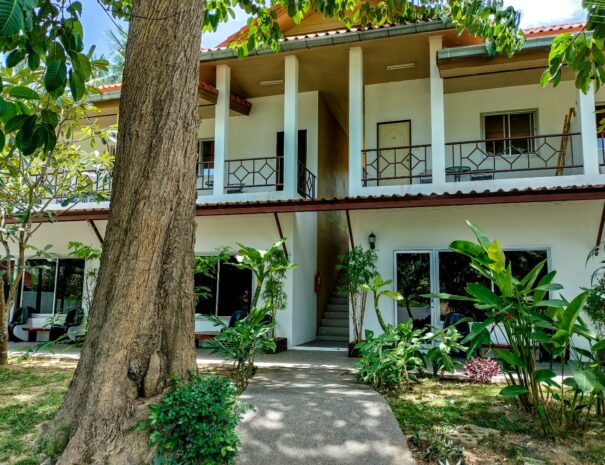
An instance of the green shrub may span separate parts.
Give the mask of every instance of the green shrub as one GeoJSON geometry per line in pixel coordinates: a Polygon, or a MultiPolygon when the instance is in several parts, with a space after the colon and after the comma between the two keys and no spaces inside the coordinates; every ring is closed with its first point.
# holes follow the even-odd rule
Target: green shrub
{"type": "Polygon", "coordinates": [[[233,464],[239,443],[235,429],[245,409],[237,400],[237,392],[231,381],[214,374],[202,373],[194,375],[186,382],[175,377],[172,388],[159,405],[151,405],[148,420],[140,425],[140,429],[150,430],[150,446],[157,446],[156,463],[168,465],[212,465],[233,464]]]}
{"type": "Polygon", "coordinates": [[[269,335],[275,322],[267,323],[266,318],[270,307],[252,308],[248,316],[236,323],[234,327],[229,327],[219,318],[211,316],[206,317],[217,327],[222,328],[216,336],[205,343],[204,347],[212,349],[212,353],[218,353],[234,361],[235,365],[233,376],[240,392],[245,389],[255,370],[254,363],[256,354],[264,352],[275,352],[276,347],[275,340],[269,335]]]}
{"type": "Polygon", "coordinates": [[[365,334],[366,340],[357,345],[360,351],[361,359],[356,365],[359,369],[356,375],[358,381],[378,389],[393,389],[417,379],[412,370],[424,370],[427,366],[427,358],[432,361],[435,376],[441,371],[454,372],[456,363],[451,354],[455,351],[466,350],[457,342],[461,337],[458,332],[452,327],[440,330],[434,328],[420,329],[414,329],[413,320],[409,319],[395,327],[387,324],[385,332],[376,337],[372,331],[366,330],[365,334]],[[426,350],[435,342],[435,346],[429,350],[427,355],[426,350]]]}

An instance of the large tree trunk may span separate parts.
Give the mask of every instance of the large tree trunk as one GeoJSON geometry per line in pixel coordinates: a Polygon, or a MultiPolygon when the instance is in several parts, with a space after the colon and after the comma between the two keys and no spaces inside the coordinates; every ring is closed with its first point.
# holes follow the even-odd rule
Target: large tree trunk
{"type": "Polygon", "coordinates": [[[149,403],[158,401],[173,373],[186,376],[195,366],[193,276],[195,221],[195,171],[198,118],[197,84],[203,1],[197,0],[135,0],[126,49],[126,59],[120,108],[120,121],[111,208],[97,285],[89,318],[89,329],[79,364],[63,405],[53,423],[54,429],[69,432],[70,439],[58,462],[63,465],[84,464],[142,464],[150,461],[147,434],[134,432],[137,421],[146,415],[149,403]]]}

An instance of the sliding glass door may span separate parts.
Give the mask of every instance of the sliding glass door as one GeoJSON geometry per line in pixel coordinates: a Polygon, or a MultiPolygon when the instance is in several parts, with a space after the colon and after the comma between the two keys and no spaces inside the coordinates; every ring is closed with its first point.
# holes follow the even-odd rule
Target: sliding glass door
{"type": "Polygon", "coordinates": [[[42,259],[36,259],[28,260],[28,269],[23,278],[21,285],[21,293],[18,306],[31,307],[31,314],[47,315],[68,313],[71,309],[78,309],[82,307],[85,265],[85,260],[79,259],[61,258],[52,260],[42,259]]]}
{"type": "MultiPolygon", "coordinates": [[[[484,320],[484,311],[476,309],[472,303],[459,301],[449,301],[422,297],[427,294],[446,293],[456,295],[466,295],[465,288],[470,281],[491,288],[491,283],[470,266],[470,258],[448,250],[426,249],[424,250],[406,250],[396,251],[394,255],[396,290],[403,295],[403,300],[397,303],[396,310],[397,324],[413,318],[416,329],[430,324],[442,327],[448,315],[456,313],[464,317],[469,317],[476,321],[484,320]]],[[[512,263],[513,275],[521,280],[535,265],[548,258],[548,249],[541,249],[524,249],[504,250],[508,261],[512,263]]],[[[543,268],[542,275],[548,273],[549,264],[543,268]]]]}
{"type": "Polygon", "coordinates": [[[402,251],[395,253],[395,270],[397,291],[402,294],[403,298],[397,305],[397,323],[402,323],[410,319],[414,320],[414,328],[421,328],[432,323],[434,310],[433,299],[422,296],[432,293],[433,257],[432,251],[402,251]]]}

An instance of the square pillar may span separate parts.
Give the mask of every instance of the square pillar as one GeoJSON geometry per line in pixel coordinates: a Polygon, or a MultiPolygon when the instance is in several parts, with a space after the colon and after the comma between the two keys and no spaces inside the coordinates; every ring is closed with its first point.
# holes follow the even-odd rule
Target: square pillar
{"type": "Polygon", "coordinates": [[[583,162],[583,166],[584,174],[588,176],[592,176],[600,174],[598,145],[597,136],[597,128],[595,112],[596,111],[594,89],[592,84],[586,95],[580,90],[578,90],[578,109],[580,121],[580,126],[582,146],[583,162]]]}
{"type": "Polygon", "coordinates": [[[348,181],[349,189],[348,195],[356,195],[360,192],[362,185],[362,157],[364,129],[364,91],[363,68],[363,51],[361,47],[353,47],[349,49],[349,177],[348,181]]]}
{"type": "Polygon", "coordinates": [[[285,56],[284,102],[284,153],[283,168],[284,194],[289,198],[297,197],[298,148],[298,93],[299,65],[298,58],[293,55],[285,56]]]}
{"type": "Polygon", "coordinates": [[[216,68],[216,86],[218,90],[218,95],[215,110],[214,171],[213,188],[213,195],[222,195],[224,192],[224,180],[225,161],[228,156],[229,150],[229,129],[230,95],[231,97],[230,86],[231,74],[230,67],[224,64],[219,64],[216,68]]]}
{"type": "Polygon", "coordinates": [[[430,110],[431,132],[432,179],[433,185],[445,188],[446,181],[445,168],[445,131],[444,108],[444,91],[443,80],[440,75],[437,60],[437,51],[442,48],[442,36],[432,36],[429,38],[430,88],[430,110]]]}

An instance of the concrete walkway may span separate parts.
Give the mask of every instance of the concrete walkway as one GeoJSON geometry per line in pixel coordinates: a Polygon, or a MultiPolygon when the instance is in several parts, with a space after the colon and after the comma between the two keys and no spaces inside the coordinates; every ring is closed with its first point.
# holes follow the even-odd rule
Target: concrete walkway
{"type": "Polygon", "coordinates": [[[303,368],[261,368],[242,396],[242,400],[253,405],[256,409],[247,413],[237,429],[242,441],[236,464],[241,465],[333,465],[348,464],[371,465],[411,465],[415,464],[399,426],[392,412],[382,397],[371,389],[356,383],[350,372],[318,367],[303,368]]]}

